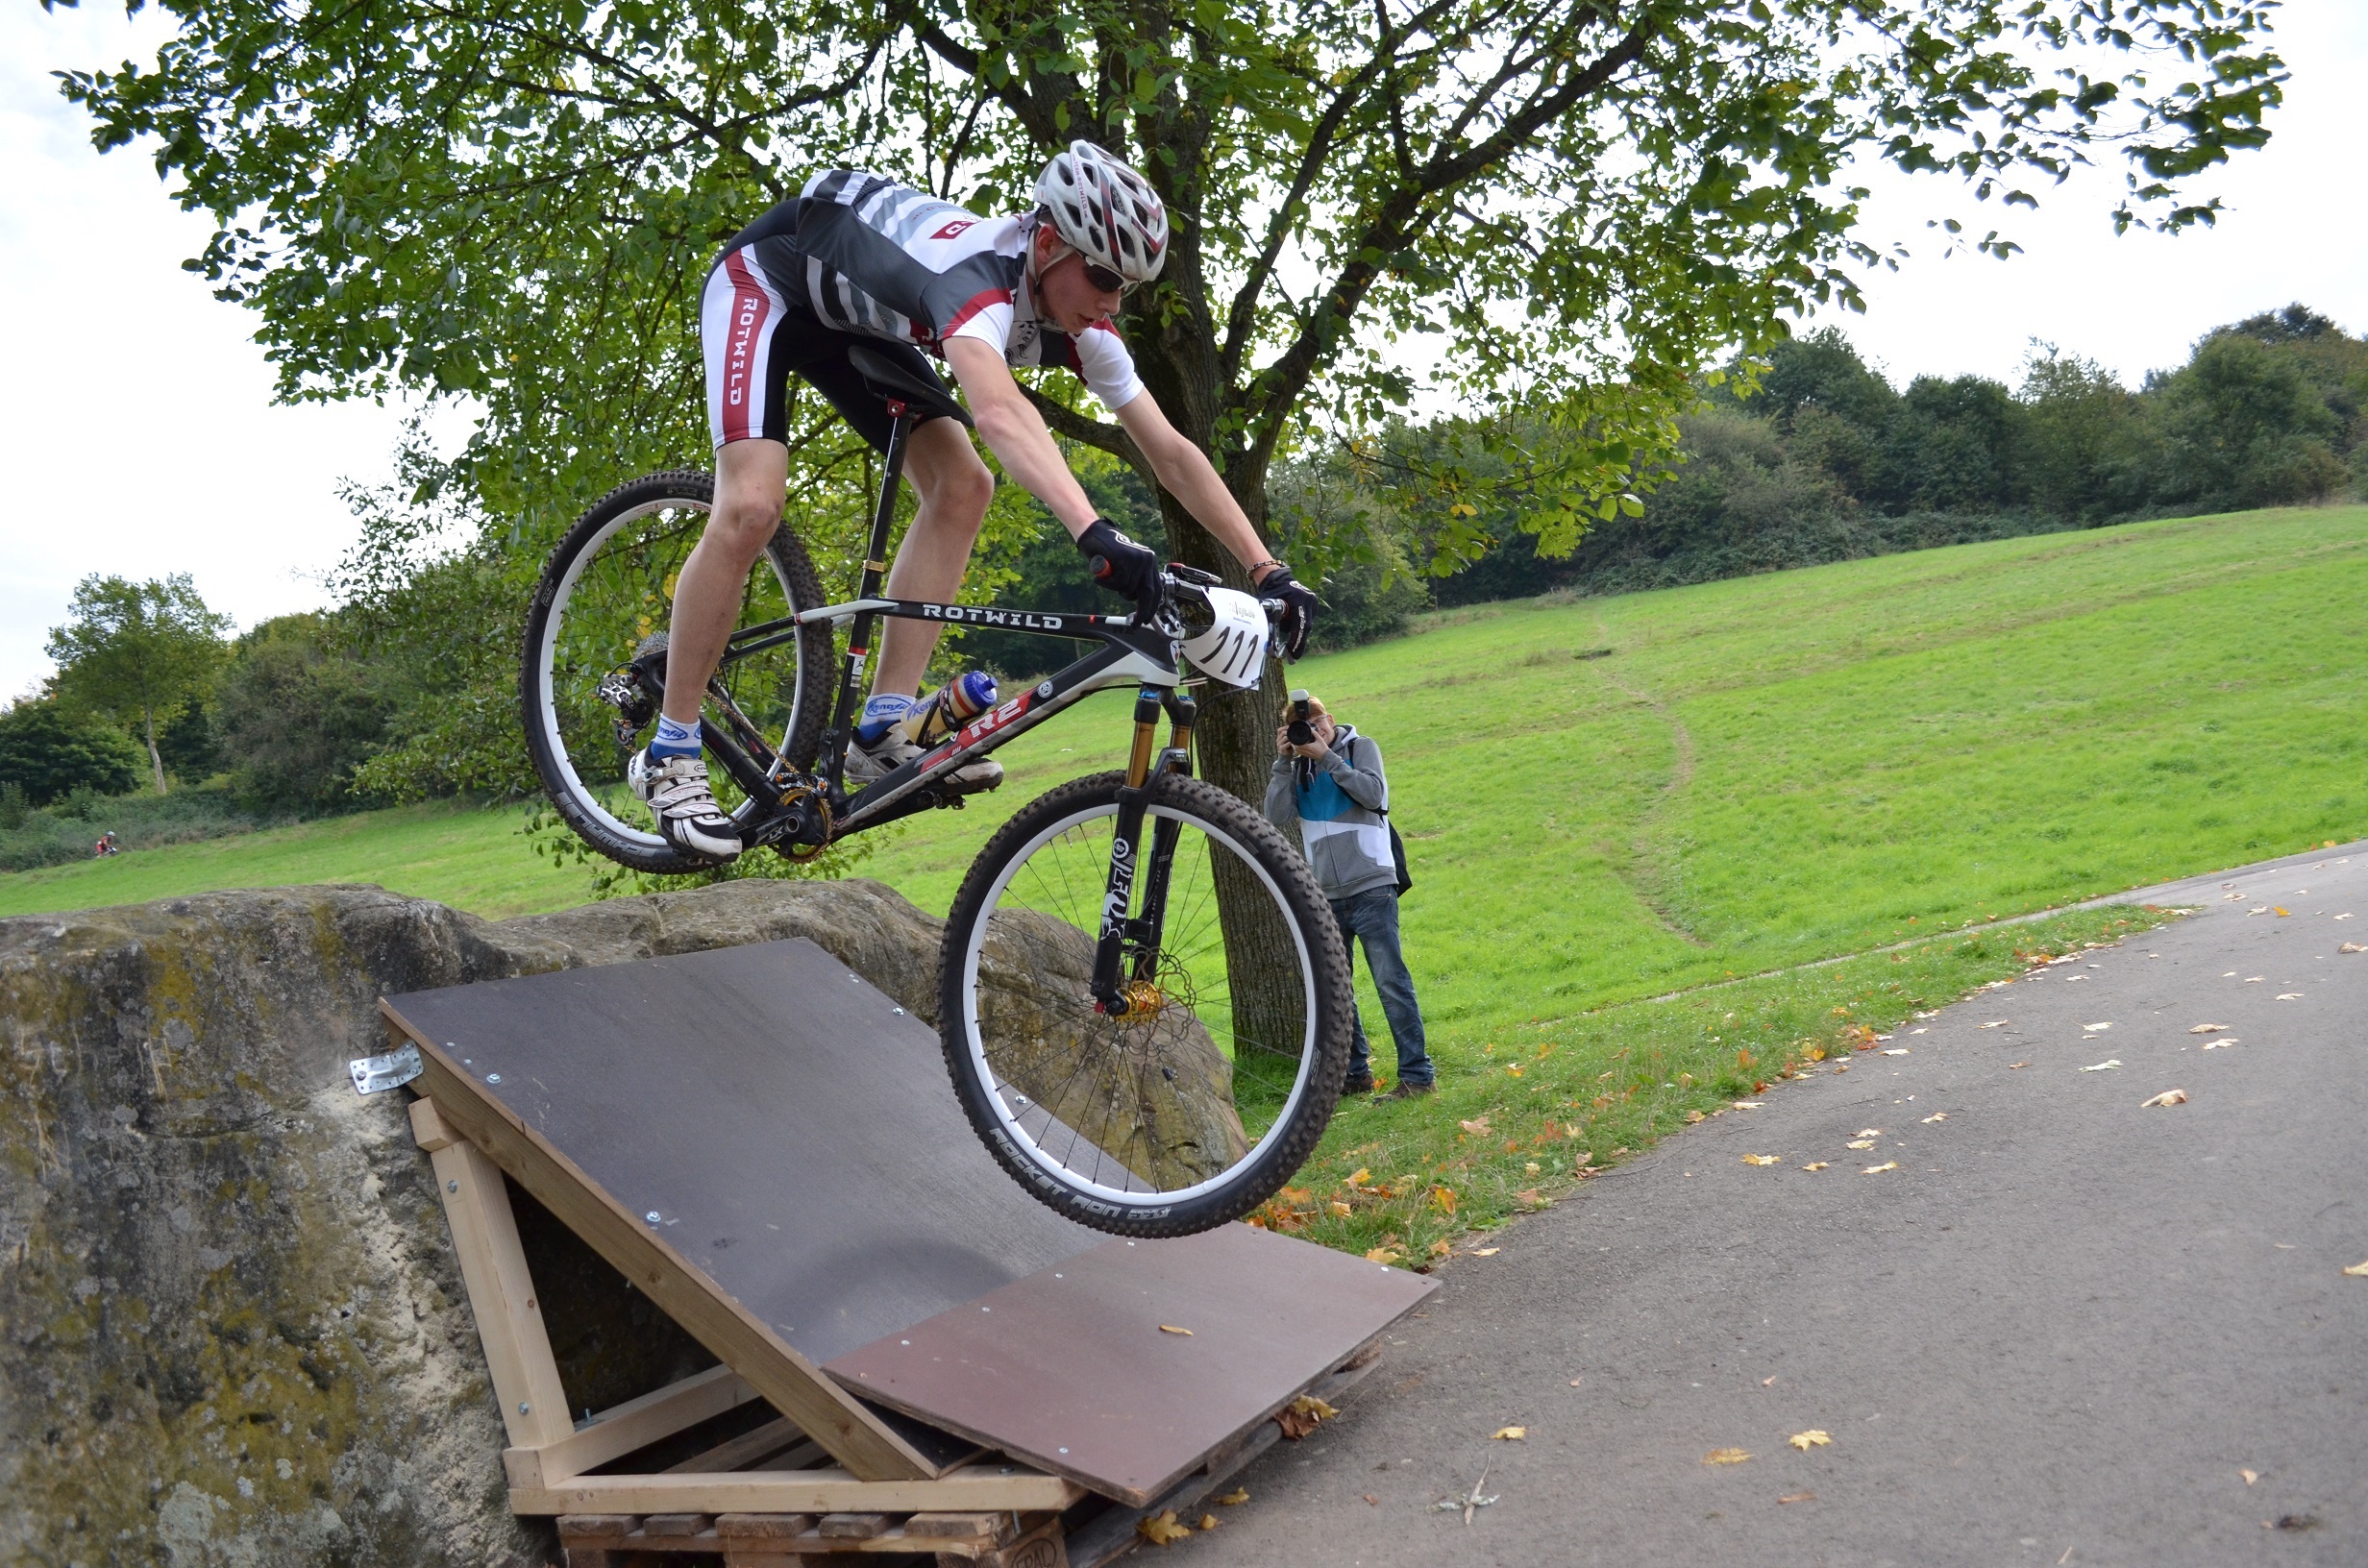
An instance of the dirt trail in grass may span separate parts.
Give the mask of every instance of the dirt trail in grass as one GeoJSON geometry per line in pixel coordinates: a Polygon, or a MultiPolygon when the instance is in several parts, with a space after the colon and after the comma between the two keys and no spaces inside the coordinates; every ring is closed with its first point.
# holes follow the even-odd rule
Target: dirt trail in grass
{"type": "MultiPolygon", "coordinates": [[[[1657,843],[1665,815],[1691,783],[1695,769],[1695,747],[1690,732],[1670,707],[1652,693],[1619,677],[1607,664],[1598,663],[1595,670],[1605,682],[1640,704],[1668,727],[1673,753],[1670,774],[1650,806],[1639,817],[1627,862],[1616,869],[1622,879],[1665,931],[1699,948],[1711,945],[1679,919],[1667,895],[1677,880],[1673,855],[1665,860],[1657,843]]],[[[1613,642],[1607,624],[1598,616],[1595,625],[1599,644],[1608,647],[1613,642]]]]}

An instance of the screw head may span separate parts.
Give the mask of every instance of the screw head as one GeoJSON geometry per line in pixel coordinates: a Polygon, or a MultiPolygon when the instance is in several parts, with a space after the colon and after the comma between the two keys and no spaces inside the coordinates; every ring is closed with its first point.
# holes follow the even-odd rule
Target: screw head
{"type": "Polygon", "coordinates": [[[518,1408],[519,1413],[523,1415],[529,1413],[530,1409],[529,1403],[525,1402],[521,1402],[518,1408]]]}
{"type": "Polygon", "coordinates": [[[452,1180],[447,1182],[447,1191],[456,1193],[457,1189],[457,1184],[456,1180],[452,1180]]]}
{"type": "Polygon", "coordinates": [[[661,1223],[661,1216],[659,1212],[652,1211],[645,1213],[645,1219],[648,1224],[655,1226],[661,1223]]]}
{"type": "Polygon", "coordinates": [[[903,1016],[906,1010],[900,1006],[896,1006],[892,1010],[895,1015],[900,1016],[903,1016]]]}
{"type": "Polygon", "coordinates": [[[501,1074],[496,1072],[487,1074],[486,1081],[489,1084],[499,1084],[502,1080],[501,1074]]]}

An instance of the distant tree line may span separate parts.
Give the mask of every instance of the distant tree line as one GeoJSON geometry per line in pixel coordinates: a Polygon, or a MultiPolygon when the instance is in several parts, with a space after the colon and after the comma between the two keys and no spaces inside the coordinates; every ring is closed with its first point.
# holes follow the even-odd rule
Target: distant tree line
{"type": "MultiPolygon", "coordinates": [[[[1679,421],[1685,460],[1643,496],[1638,513],[1598,520],[1566,556],[1543,552],[1518,503],[1485,509],[1479,523],[1493,548],[1474,561],[1433,556],[1432,600],[1444,606],[1566,589],[1615,593],[1953,543],[2127,521],[2368,497],[2368,343],[2299,305],[2208,332],[2180,368],[2151,374],[2134,390],[2099,365],[2042,345],[2032,354],[2018,388],[1984,377],[1920,377],[1897,390],[1833,329],[1777,345],[1756,380],[1733,376],[1679,421]]],[[[1404,430],[1363,466],[1369,510],[1404,555],[1421,559],[1454,502],[1457,472],[1512,460],[1487,447],[1468,421],[1404,430]]],[[[1336,485],[1361,465],[1342,456],[1327,462],[1336,485]]]]}
{"type": "MultiPolygon", "coordinates": [[[[1321,572],[1327,607],[1318,646],[1334,649],[1394,634],[1419,610],[1563,590],[1623,592],[1938,545],[2139,519],[2368,497],[2368,343],[2297,305],[2207,333],[2184,364],[2130,389],[2098,365],[2041,346],[2015,387],[1981,377],[1920,377],[1896,389],[1832,329],[1779,344],[1760,364],[1732,366],[1678,422],[1682,461],[1599,509],[1573,541],[1552,426],[1464,418],[1397,426],[1357,444],[1305,444],[1270,475],[1270,501],[1281,553],[1321,572]]],[[[418,797],[530,794],[512,688],[525,586],[539,562],[482,524],[451,531],[436,515],[439,465],[414,447],[393,487],[350,495],[365,526],[331,610],[275,618],[234,637],[183,576],[141,583],[101,576],[85,580],[49,646],[60,670],[44,689],[0,713],[0,870],[82,854],[110,827],[131,846],[418,797]]],[[[1065,534],[1022,491],[999,493],[969,592],[1013,605],[1087,610],[1100,599],[1065,534]]],[[[1160,537],[1159,506],[1140,476],[1113,455],[1080,447],[1073,455],[1097,507],[1141,538],[1160,537]]],[[[1052,639],[974,629],[950,639],[943,660],[1029,678],[1075,653],[1052,639]]],[[[804,519],[831,575],[849,529],[804,519]]]]}

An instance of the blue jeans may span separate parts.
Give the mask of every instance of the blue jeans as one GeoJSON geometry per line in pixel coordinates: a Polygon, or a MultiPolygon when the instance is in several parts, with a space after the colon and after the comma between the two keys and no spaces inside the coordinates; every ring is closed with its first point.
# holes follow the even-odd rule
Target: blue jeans
{"type": "MultiPolygon", "coordinates": [[[[1353,973],[1355,950],[1360,939],[1396,1048],[1399,1083],[1427,1086],[1434,1081],[1435,1067],[1426,1054],[1424,1029],[1411,975],[1402,957],[1399,936],[1397,894],[1394,888],[1385,887],[1329,902],[1342,932],[1353,973]]],[[[1361,1018],[1352,1014],[1352,1041],[1347,1076],[1351,1082],[1371,1077],[1369,1046],[1361,1018]]]]}

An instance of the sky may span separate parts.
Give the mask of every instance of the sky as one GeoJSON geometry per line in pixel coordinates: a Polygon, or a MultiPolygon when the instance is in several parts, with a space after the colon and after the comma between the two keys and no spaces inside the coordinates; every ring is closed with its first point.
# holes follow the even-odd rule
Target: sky
{"type": "MultiPolygon", "coordinates": [[[[252,319],[179,264],[204,248],[211,224],[175,207],[142,148],[94,153],[85,114],[59,98],[51,70],[149,61],[171,17],[153,6],[132,20],[106,1],[49,12],[18,0],[0,10],[0,452],[15,494],[0,538],[0,702],[37,687],[52,669],[41,649],[84,576],[191,574],[201,595],[242,625],[328,601],[321,580],[355,537],[338,482],[384,478],[405,410],[369,404],[278,405],[252,319]]],[[[2244,154],[2190,188],[2227,204],[2218,228],[2172,236],[2110,231],[2120,170],[2106,166],[2039,191],[2039,211],[1978,207],[1953,180],[1872,175],[1862,235],[1880,246],[1906,243],[1910,259],[1865,278],[1866,314],[1827,314],[1891,378],[1975,373],[2014,382],[2034,338],[2099,361],[2130,381],[2183,361],[2192,341],[2212,328],[2299,299],[2356,333],[2368,329],[2368,225],[2352,93],[2368,78],[2368,7],[2357,0],[2294,0],[2280,13],[2279,41],[2294,74],[2268,150],[2244,154]],[[1976,233],[1997,226],[2025,249],[2007,262],[1970,252],[1946,256],[1926,221],[1955,215],[1976,233]]]]}

